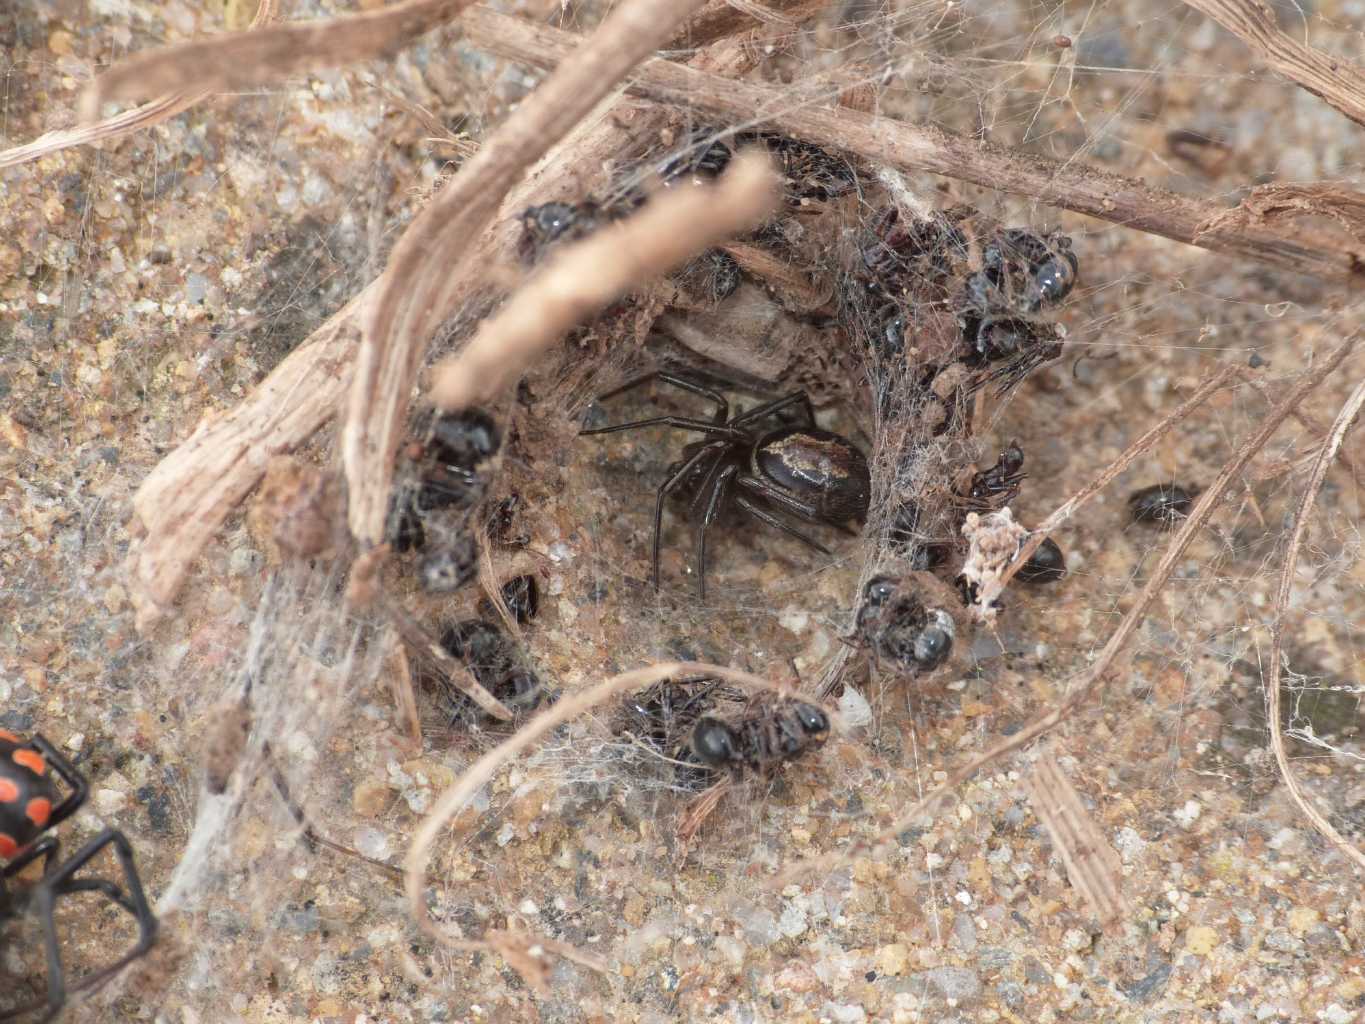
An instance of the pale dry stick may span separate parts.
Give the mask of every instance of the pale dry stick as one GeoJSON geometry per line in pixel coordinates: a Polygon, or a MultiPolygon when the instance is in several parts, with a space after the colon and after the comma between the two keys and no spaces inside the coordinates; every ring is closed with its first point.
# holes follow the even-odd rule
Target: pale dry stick
{"type": "Polygon", "coordinates": [[[138,630],[144,633],[166,614],[196,558],[227,517],[259,481],[272,456],[300,446],[333,416],[350,376],[356,329],[353,319],[375,287],[372,283],[290,354],[241,404],[225,415],[204,417],[190,437],[153,469],[133,497],[133,539],[125,565],[138,630]]]}
{"type": "Polygon", "coordinates": [[[617,88],[620,81],[698,7],[703,0],[628,0],[616,6],[601,24],[534,92],[527,96],[410,224],[394,248],[374,300],[365,311],[361,343],[341,437],[341,454],[349,490],[348,520],[353,536],[364,546],[381,543],[393,473],[393,458],[399,444],[417,370],[440,324],[457,310],[459,297],[469,288],[466,279],[486,271],[476,241],[494,219],[507,193],[531,166],[617,88]]]}
{"type": "MultiPolygon", "coordinates": [[[[126,563],[139,631],[145,633],[168,612],[196,559],[226,518],[258,482],[271,455],[299,447],[335,414],[349,385],[360,311],[378,284],[378,278],[301,343],[240,405],[225,415],[206,416],[188,439],[160,462],[135,495],[133,532],[138,535],[126,563]]],[[[611,164],[642,145],[663,123],[662,111],[643,112],[624,101],[581,123],[507,195],[493,227],[477,242],[477,257],[457,281],[456,305],[474,297],[485,268],[513,263],[520,229],[516,213],[533,203],[577,197],[589,182],[597,180],[611,164]]],[[[705,50],[696,59],[739,73],[753,63],[741,47],[720,60],[705,50]]]]}
{"type": "Polygon", "coordinates": [[[82,121],[93,121],[104,103],[190,89],[206,93],[238,90],[294,73],[386,56],[425,33],[457,17],[474,0],[407,0],[381,9],[312,22],[283,24],[210,37],[154,50],[126,59],[93,80],[83,91],[78,107],[82,121]]]}
{"type": "MultiPolygon", "coordinates": [[[[409,910],[421,931],[449,948],[466,951],[493,949],[505,955],[521,953],[520,959],[512,963],[530,982],[545,969],[525,946],[534,945],[550,948],[550,940],[537,937],[533,944],[516,940],[509,945],[507,934],[490,932],[482,939],[460,939],[451,935],[430,917],[425,898],[427,864],[434,844],[450,822],[503,765],[526,750],[554,728],[598,706],[616,694],[640,689],[671,677],[706,676],[729,680],[756,692],[770,691],[787,694],[790,689],[737,669],[704,663],[676,662],[659,664],[619,674],[583,691],[566,696],[527,722],[513,735],[473,763],[454,784],[444,791],[415,833],[404,863],[409,910]]],[[[566,956],[563,943],[555,951],[566,956]]],[[[604,971],[604,965],[588,964],[604,971]]]]}
{"type": "Polygon", "coordinates": [[[1087,811],[1079,795],[1049,749],[1039,756],[1026,782],[1035,813],[1053,839],[1054,848],[1060,857],[1073,887],[1080,893],[1102,925],[1121,919],[1128,908],[1121,889],[1122,862],[1087,811]]]}
{"type": "Polygon", "coordinates": [[[1331,428],[1329,438],[1320,451],[1295,513],[1294,525],[1286,552],[1272,612],[1272,645],[1269,674],[1265,682],[1267,712],[1272,750],[1290,796],[1317,831],[1337,849],[1348,856],[1360,869],[1365,869],[1365,853],[1346,839],[1308,799],[1290,765],[1284,743],[1281,709],[1280,677],[1282,669],[1283,623],[1288,608],[1298,554],[1312,512],[1330,466],[1340,449],[1345,436],[1365,401],[1365,381],[1360,381],[1345,402],[1331,428]]]}
{"type": "Polygon", "coordinates": [[[1184,0],[1187,4],[1211,18],[1242,41],[1274,70],[1325,102],[1356,123],[1365,126],[1365,70],[1342,58],[1326,53],[1298,41],[1280,29],[1272,11],[1259,0],[1184,0]]]}
{"type": "MultiPolygon", "coordinates": [[[[642,63],[631,76],[628,89],[633,94],[745,124],[764,123],[801,139],[859,155],[875,164],[928,172],[1035,199],[1046,204],[1203,248],[1334,281],[1357,280],[1365,273],[1365,244],[1344,248],[1338,242],[1312,234],[1299,225],[1292,228],[1227,221],[1228,210],[1216,202],[1184,196],[1072,160],[1061,163],[962,136],[930,124],[913,124],[842,107],[817,107],[788,88],[738,81],[657,58],[642,63]]],[[[479,7],[471,9],[462,23],[471,41],[494,54],[540,67],[554,67],[571,53],[578,37],[571,33],[527,23],[479,7]]]]}
{"type": "Polygon", "coordinates": [[[1184,402],[1131,444],[1099,474],[1056,509],[1039,525],[1033,529],[1007,568],[1000,575],[1000,586],[1004,587],[1033,555],[1049,535],[1063,525],[1085,504],[1141,456],[1152,448],[1158,440],[1193,412],[1215,393],[1233,381],[1245,377],[1244,367],[1227,368],[1206,382],[1184,402]]]}
{"type": "Polygon", "coordinates": [[[936,803],[985,766],[1025,746],[1067,720],[1094,693],[1162,590],[1175,566],[1227,488],[1298,404],[1343,362],[1357,342],[1352,338],[1332,352],[1319,366],[1309,372],[1264,419],[1259,429],[1222,468],[1207,490],[1202,493],[1167,548],[1135,602],[1091,666],[1072,678],[1071,692],[1053,710],[1037,718],[1017,732],[948,774],[948,779],[913,804],[893,825],[844,853],[807,858],[780,872],[772,884],[779,887],[810,871],[831,871],[863,852],[879,848],[912,825],[936,803]]]}
{"type": "MultiPolygon", "coordinates": [[[[211,92],[198,88],[187,91],[179,91],[164,95],[95,123],[51,131],[28,143],[0,152],[0,169],[28,162],[65,149],[117,138],[168,120],[211,96],[211,92]]],[[[276,12],[277,0],[260,0],[249,29],[260,28],[272,20],[276,12]]]]}
{"type": "Polygon", "coordinates": [[[457,355],[434,368],[429,398],[442,410],[455,411],[496,398],[522,376],[533,360],[574,326],[586,320],[635,287],[642,286],[727,238],[758,225],[777,208],[779,194],[777,178],[765,156],[741,153],[714,185],[670,190],[654,199],[635,215],[560,250],[480,328],[477,334],[457,355]]]}

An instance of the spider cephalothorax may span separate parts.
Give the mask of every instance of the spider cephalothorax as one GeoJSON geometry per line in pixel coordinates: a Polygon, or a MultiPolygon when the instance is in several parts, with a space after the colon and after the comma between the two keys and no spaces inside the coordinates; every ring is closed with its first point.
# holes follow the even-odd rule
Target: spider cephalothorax
{"type": "Polygon", "coordinates": [[[816,426],[813,408],[805,392],[794,392],[731,418],[727,400],[719,392],[684,377],[660,372],[636,379],[604,395],[604,399],[655,379],[709,399],[716,405],[711,420],[669,415],[581,431],[585,434],[604,434],[660,424],[702,433],[705,439],[687,445],[658,489],[654,519],[653,582],[658,587],[663,502],[670,493],[688,497],[693,514],[699,516],[697,568],[701,598],[705,598],[705,548],[707,531],[724,508],[735,507],[828,555],[829,550],[779,516],[779,512],[809,522],[841,526],[849,520],[865,520],[870,500],[870,471],[864,454],[843,436],[816,426]],[[791,408],[803,413],[807,424],[756,432],[755,425],[791,408]]]}

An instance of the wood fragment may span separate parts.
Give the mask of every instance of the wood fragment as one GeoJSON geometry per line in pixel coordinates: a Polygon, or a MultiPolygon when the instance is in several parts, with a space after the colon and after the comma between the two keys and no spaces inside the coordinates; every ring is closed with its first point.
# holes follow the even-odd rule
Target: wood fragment
{"type": "Polygon", "coordinates": [[[134,536],[125,565],[138,631],[145,633],[167,614],[193,562],[230,513],[260,480],[272,456],[300,446],[333,416],[348,385],[356,333],[355,316],[373,290],[373,284],[346,305],[276,367],[238,407],[225,415],[206,415],[189,438],[155,467],[133,496],[134,536]]]}
{"type": "Polygon", "coordinates": [[[1079,795],[1056,761],[1051,750],[1044,750],[1026,782],[1035,812],[1053,840],[1054,847],[1062,861],[1072,885],[1081,895],[1102,926],[1122,919],[1129,909],[1121,889],[1122,867],[1121,860],[1087,811],[1079,795]]]}
{"type": "MultiPolygon", "coordinates": [[[[815,144],[856,154],[874,163],[915,171],[924,171],[1037,200],[1045,204],[1239,258],[1249,259],[1285,270],[1340,281],[1365,276],[1365,243],[1345,246],[1307,231],[1269,224],[1229,226],[1217,222],[1224,207],[1212,201],[1188,197],[1074,161],[1057,162],[965,137],[930,124],[913,124],[837,106],[818,107],[819,96],[805,101],[786,87],[739,81],[656,58],[642,64],[631,77],[628,91],[657,101],[747,124],[760,122],[815,144]]],[[[470,40],[498,55],[542,67],[554,67],[572,51],[576,36],[476,7],[463,20],[470,40]]]]}
{"type": "Polygon", "coordinates": [[[190,89],[203,95],[241,89],[293,73],[385,56],[455,17],[475,0],[407,0],[381,9],[306,23],[290,23],[219,35],[154,50],[131,57],[95,78],[82,92],[78,106],[81,121],[94,121],[104,103],[190,89]]]}
{"type": "Polygon", "coordinates": [[[1313,804],[1303,790],[1288,760],[1283,733],[1280,680],[1282,671],[1284,618],[1289,605],[1298,555],[1318,495],[1324,483],[1327,471],[1340,449],[1345,436],[1365,402],[1365,381],[1361,381],[1355,388],[1342,407],[1332,426],[1328,441],[1320,450],[1309,481],[1300,497],[1288,546],[1286,550],[1274,603],[1271,623],[1272,643],[1269,671],[1265,680],[1267,717],[1269,723],[1271,747],[1289,795],[1314,828],[1336,849],[1347,856],[1359,868],[1365,871],[1365,852],[1345,838],[1313,804]]]}
{"type": "Polygon", "coordinates": [[[1067,696],[1053,709],[948,774],[948,778],[909,807],[895,822],[872,839],[860,842],[840,854],[805,858],[779,873],[772,884],[777,888],[808,872],[828,872],[874,850],[882,848],[983,767],[1021,749],[1067,720],[1099,690],[1106,676],[1163,589],[1177,563],[1231,483],[1305,397],[1342,364],[1357,342],[1351,337],[1304,376],[1263,420],[1258,429],[1220,470],[1216,478],[1201,495],[1163,553],[1146,584],[1091,666],[1071,678],[1067,696]]]}
{"type": "Polygon", "coordinates": [[[616,6],[595,32],[567,55],[561,66],[518,106],[411,223],[395,247],[367,313],[340,444],[349,493],[348,519],[352,535],[364,546],[381,543],[393,473],[393,457],[400,442],[416,373],[439,324],[458,309],[469,275],[487,270],[472,242],[488,228],[509,191],[527,170],[610,94],[625,75],[671,33],[703,0],[633,0],[616,6]]]}
{"type": "Polygon", "coordinates": [[[1270,8],[1259,0],[1184,0],[1188,5],[1211,18],[1242,41],[1274,70],[1325,102],[1356,123],[1365,126],[1365,70],[1346,60],[1304,44],[1280,29],[1270,8]]]}
{"type": "Polygon", "coordinates": [[[430,400],[447,412],[495,399],[523,375],[534,359],[573,326],[581,323],[636,286],[646,284],[718,242],[757,225],[778,206],[777,178],[764,155],[740,154],[714,186],[669,190],[631,217],[561,249],[485,323],[461,353],[434,369],[430,400]]]}

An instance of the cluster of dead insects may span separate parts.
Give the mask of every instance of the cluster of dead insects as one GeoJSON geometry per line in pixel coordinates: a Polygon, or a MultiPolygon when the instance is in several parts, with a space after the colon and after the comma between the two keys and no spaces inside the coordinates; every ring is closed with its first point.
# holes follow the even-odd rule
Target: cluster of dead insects
{"type": "Polygon", "coordinates": [[[769,692],[746,700],[739,692],[711,678],[664,680],[624,699],[615,724],[616,731],[631,738],[646,755],[645,769],[652,764],[667,766],[673,788],[696,792],[720,778],[738,779],[747,775],[763,775],[822,746],[830,732],[829,716],[819,704],[769,692]]]}
{"type": "MultiPolygon", "coordinates": [[[[489,505],[505,433],[487,411],[472,409],[458,413],[434,415],[404,449],[402,466],[391,503],[387,537],[394,551],[417,558],[416,575],[428,595],[451,595],[469,586],[478,572],[479,550],[475,535],[480,529],[492,544],[520,546],[527,542],[516,523],[520,500],[515,493],[489,505]]],[[[516,715],[535,708],[550,692],[524,658],[519,644],[497,623],[502,611],[486,598],[477,605],[478,616],[438,625],[440,648],[471,673],[475,680],[516,715]]],[[[534,575],[522,573],[502,582],[499,595],[501,607],[518,623],[526,624],[539,610],[539,586],[534,575]]],[[[484,718],[469,697],[432,674],[419,675],[434,686],[451,718],[470,722],[484,718]]],[[[422,656],[432,640],[426,637],[415,645],[422,656]]]]}

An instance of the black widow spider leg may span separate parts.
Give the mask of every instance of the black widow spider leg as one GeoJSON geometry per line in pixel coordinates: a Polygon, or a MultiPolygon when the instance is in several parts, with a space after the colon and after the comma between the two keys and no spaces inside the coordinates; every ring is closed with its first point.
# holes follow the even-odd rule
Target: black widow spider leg
{"type": "Polygon", "coordinates": [[[734,498],[736,505],[761,521],[782,531],[806,544],[824,555],[831,555],[831,551],[823,545],[816,541],[767,510],[763,509],[742,495],[738,495],[734,498]]]}
{"type": "Polygon", "coordinates": [[[131,846],[121,831],[106,829],[45,877],[32,892],[30,902],[43,927],[48,977],[48,994],[45,1000],[0,1013],[0,1021],[12,1020],[44,1005],[48,1006],[48,1013],[40,1019],[45,1024],[55,1018],[65,1004],[67,992],[88,989],[102,984],[128,964],[147,952],[155,940],[157,921],[148,904],[135,868],[131,846]],[[139,931],[138,941],[127,954],[69,987],[65,985],[64,973],[54,915],[56,902],[62,896],[83,891],[98,891],[136,918],[139,931]],[[97,879],[74,879],[74,875],[108,845],[113,847],[127,886],[126,894],[113,883],[97,879]]]}
{"type": "Polygon", "coordinates": [[[654,371],[630,380],[598,397],[598,402],[611,398],[655,380],[671,385],[708,399],[716,405],[713,422],[719,424],[725,423],[729,417],[729,405],[727,399],[719,392],[682,377],[663,371],[654,371]]]}
{"type": "Polygon", "coordinates": [[[723,447],[723,444],[705,445],[684,462],[681,467],[660,486],[656,493],[656,505],[654,517],[653,552],[652,566],[653,570],[652,579],[653,586],[657,590],[660,584],[660,560],[663,508],[666,497],[683,482],[697,465],[704,459],[713,454],[718,447],[723,447]]]}
{"type": "Polygon", "coordinates": [[[710,495],[705,512],[698,528],[698,562],[699,598],[701,602],[705,603],[706,538],[708,530],[717,517],[723,501],[731,486],[732,480],[740,469],[737,465],[730,463],[716,474],[710,491],[710,495]]]}
{"type": "Polygon", "coordinates": [[[659,425],[665,425],[680,429],[685,429],[732,441],[740,441],[745,439],[745,434],[727,426],[696,419],[671,415],[667,415],[603,427],[580,430],[580,436],[606,434],[659,425]]]}
{"type": "Polygon", "coordinates": [[[729,421],[728,425],[735,427],[754,422],[766,416],[774,414],[793,405],[801,405],[807,417],[807,426],[813,427],[817,426],[813,405],[804,391],[797,391],[761,404],[729,421]]]}
{"type": "Polygon", "coordinates": [[[88,784],[84,778],[65,757],[58,752],[45,737],[36,734],[31,741],[34,748],[38,750],[69,790],[67,797],[53,809],[45,826],[46,829],[53,829],[64,821],[84,804],[88,795],[88,784]]]}

